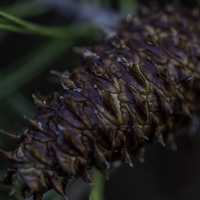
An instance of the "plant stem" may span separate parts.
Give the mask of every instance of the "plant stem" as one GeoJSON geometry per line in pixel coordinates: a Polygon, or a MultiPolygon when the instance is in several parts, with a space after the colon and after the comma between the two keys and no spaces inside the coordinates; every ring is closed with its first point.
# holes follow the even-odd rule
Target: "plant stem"
{"type": "Polygon", "coordinates": [[[105,183],[105,177],[100,171],[96,170],[95,175],[94,183],[92,187],[92,190],[90,196],[90,200],[104,200],[105,183]]]}

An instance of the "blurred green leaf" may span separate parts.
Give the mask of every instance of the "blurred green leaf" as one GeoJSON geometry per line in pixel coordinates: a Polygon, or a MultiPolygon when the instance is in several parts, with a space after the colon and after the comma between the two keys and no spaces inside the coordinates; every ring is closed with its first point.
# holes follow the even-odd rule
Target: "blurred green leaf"
{"type": "Polygon", "coordinates": [[[44,200],[63,200],[63,198],[54,191],[52,190],[48,192],[47,192],[44,197],[44,200]]]}
{"type": "Polygon", "coordinates": [[[33,104],[26,98],[22,95],[22,94],[18,93],[16,94],[12,97],[7,99],[7,102],[11,107],[20,117],[24,118],[24,116],[26,116],[30,118],[33,117],[34,113],[34,111],[33,104]]]}
{"type": "Polygon", "coordinates": [[[137,5],[137,0],[120,0],[120,6],[121,12],[125,15],[134,13],[135,10],[137,5]]]}
{"type": "Polygon", "coordinates": [[[44,13],[50,9],[46,6],[43,6],[39,1],[35,0],[26,0],[22,1],[15,1],[17,2],[6,7],[1,7],[1,10],[7,13],[12,13],[10,14],[15,15],[19,17],[24,17],[28,16],[31,17],[39,15],[44,13]]]}
{"type": "Polygon", "coordinates": [[[0,23],[0,30],[6,31],[9,32],[25,33],[24,29],[20,28],[16,26],[11,25],[3,24],[0,23]]]}
{"type": "Polygon", "coordinates": [[[12,94],[18,89],[33,78],[42,72],[42,71],[51,66],[51,63],[61,56],[64,51],[69,47],[70,43],[63,43],[65,42],[58,40],[60,41],[55,40],[57,41],[51,41],[41,47],[38,48],[33,51],[31,51],[29,56],[27,56],[25,60],[21,61],[20,64],[16,64],[20,66],[16,71],[11,74],[4,75],[4,77],[1,77],[0,84],[0,99],[4,98],[11,94],[12,94]]]}
{"type": "Polygon", "coordinates": [[[85,35],[85,32],[92,34],[95,29],[95,33],[97,31],[95,27],[87,24],[81,24],[73,25],[65,27],[49,27],[35,24],[19,18],[9,14],[2,11],[0,11],[0,17],[3,17],[0,20],[7,20],[5,21],[0,21],[0,30],[5,31],[9,31],[21,33],[27,33],[34,34],[42,36],[51,37],[57,39],[71,39],[71,37],[75,37],[80,35],[81,34],[85,35]]]}
{"type": "Polygon", "coordinates": [[[50,27],[38,25],[27,21],[19,18],[10,14],[0,11],[0,16],[3,20],[7,20],[5,21],[1,21],[0,25],[0,29],[4,31],[9,31],[23,33],[28,33],[51,37],[56,38],[64,39],[68,37],[68,31],[69,31],[67,27],[50,27]]]}

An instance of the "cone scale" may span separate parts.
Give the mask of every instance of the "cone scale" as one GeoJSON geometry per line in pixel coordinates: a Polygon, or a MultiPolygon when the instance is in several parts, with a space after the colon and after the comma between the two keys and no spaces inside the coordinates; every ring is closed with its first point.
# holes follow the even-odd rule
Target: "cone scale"
{"type": "Polygon", "coordinates": [[[142,161],[146,144],[158,142],[164,146],[169,145],[175,146],[174,138],[182,127],[189,130],[193,116],[199,114],[200,88],[200,29],[198,23],[200,9],[187,10],[183,8],[168,6],[162,9],[148,9],[142,6],[136,16],[123,20],[117,31],[116,35],[93,47],[81,50],[83,59],[80,67],[76,69],[71,73],[64,73],[60,75],[61,89],[48,97],[39,98],[34,96],[34,100],[37,106],[37,114],[23,134],[17,149],[13,152],[0,151],[0,155],[14,161],[9,173],[10,183],[15,179],[22,181],[24,196],[32,196],[36,199],[41,199],[44,193],[53,189],[65,197],[65,189],[71,178],[82,178],[86,181],[90,181],[91,177],[90,171],[94,168],[104,172],[112,168],[115,162],[127,163],[132,167],[134,160],[142,161]]]}

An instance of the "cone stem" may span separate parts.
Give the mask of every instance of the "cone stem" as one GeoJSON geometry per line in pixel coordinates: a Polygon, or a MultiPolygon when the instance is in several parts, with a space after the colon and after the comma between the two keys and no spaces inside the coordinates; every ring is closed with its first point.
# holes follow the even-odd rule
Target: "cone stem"
{"type": "Polygon", "coordinates": [[[100,171],[96,170],[95,172],[94,183],[92,187],[92,190],[90,196],[90,200],[104,200],[105,184],[105,177],[100,171]]]}

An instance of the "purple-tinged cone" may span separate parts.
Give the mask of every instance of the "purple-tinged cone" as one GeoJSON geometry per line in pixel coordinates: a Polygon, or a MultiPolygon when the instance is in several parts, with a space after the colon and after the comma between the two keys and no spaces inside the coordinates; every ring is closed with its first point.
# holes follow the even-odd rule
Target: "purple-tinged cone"
{"type": "Polygon", "coordinates": [[[85,180],[90,180],[90,172],[92,168],[97,168],[104,173],[116,161],[131,164],[135,160],[143,160],[143,154],[146,144],[157,141],[164,145],[169,144],[174,145],[174,138],[182,127],[189,128],[193,115],[199,113],[200,89],[200,29],[199,25],[200,9],[192,9],[188,11],[183,8],[168,7],[154,11],[143,7],[136,17],[129,17],[122,22],[115,36],[90,49],[83,49],[83,59],[82,66],[71,73],[61,75],[62,90],[48,97],[42,99],[34,98],[38,108],[37,118],[30,120],[31,124],[26,130],[16,151],[11,153],[1,152],[0,153],[15,162],[9,174],[11,179],[19,179],[24,185],[24,195],[33,195],[35,199],[41,199],[44,193],[53,188],[60,194],[65,195],[65,188],[69,180],[73,177],[81,177],[85,180]]]}

